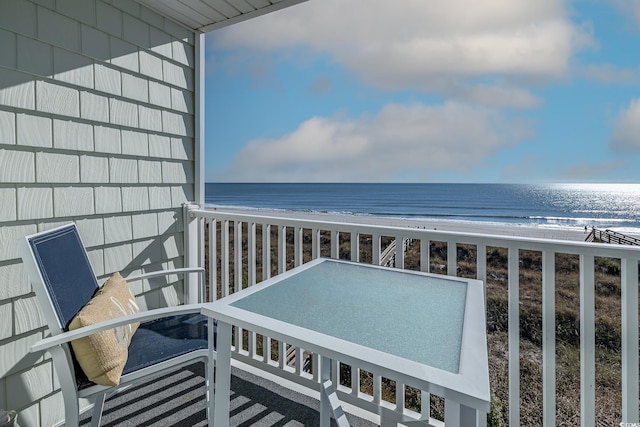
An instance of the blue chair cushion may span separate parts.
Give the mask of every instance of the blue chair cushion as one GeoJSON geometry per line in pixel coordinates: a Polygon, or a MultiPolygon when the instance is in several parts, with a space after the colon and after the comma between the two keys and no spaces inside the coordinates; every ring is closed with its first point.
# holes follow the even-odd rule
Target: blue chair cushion
{"type": "MultiPolygon", "coordinates": [[[[163,318],[141,324],[133,336],[129,348],[128,359],[123,371],[124,375],[194,351],[208,348],[208,338],[207,317],[200,314],[187,314],[163,318]]],[[[79,366],[76,370],[76,381],[80,390],[95,384],[86,378],[79,366]]],[[[215,330],[214,332],[214,344],[215,342],[215,330]]]]}

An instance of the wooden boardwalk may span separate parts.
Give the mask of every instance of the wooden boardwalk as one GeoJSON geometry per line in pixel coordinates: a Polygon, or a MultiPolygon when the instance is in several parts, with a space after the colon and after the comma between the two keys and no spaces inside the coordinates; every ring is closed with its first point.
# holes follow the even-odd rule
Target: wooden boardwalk
{"type": "Polygon", "coordinates": [[[593,242],[614,244],[631,245],[640,246],[640,239],[617,232],[607,229],[603,230],[594,228],[593,227],[591,231],[585,239],[586,242],[593,242]]]}

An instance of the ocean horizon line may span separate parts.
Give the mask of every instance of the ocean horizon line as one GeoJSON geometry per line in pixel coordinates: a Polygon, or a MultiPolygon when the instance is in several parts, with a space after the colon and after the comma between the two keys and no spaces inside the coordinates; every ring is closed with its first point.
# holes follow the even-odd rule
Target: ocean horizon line
{"type": "Polygon", "coordinates": [[[205,189],[205,201],[207,205],[234,209],[333,215],[350,215],[364,217],[427,219],[451,222],[486,223],[554,228],[562,227],[575,229],[596,228],[636,234],[640,233],[640,183],[637,187],[619,186],[614,190],[607,186],[600,186],[509,184],[425,184],[319,183],[209,183],[205,189]]]}

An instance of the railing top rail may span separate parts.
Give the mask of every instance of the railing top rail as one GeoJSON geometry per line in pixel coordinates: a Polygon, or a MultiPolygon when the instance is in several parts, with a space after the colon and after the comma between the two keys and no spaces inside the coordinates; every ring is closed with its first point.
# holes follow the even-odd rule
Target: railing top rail
{"type": "Polygon", "coordinates": [[[425,229],[409,227],[369,224],[352,222],[329,221],[321,219],[294,218],[286,215],[280,216],[250,213],[228,212],[220,209],[212,210],[200,208],[188,211],[196,217],[224,220],[248,222],[287,226],[334,231],[345,231],[376,235],[443,241],[453,240],[463,244],[479,244],[500,247],[515,247],[526,250],[552,250],[559,253],[578,254],[590,254],[604,257],[640,259],[640,246],[606,245],[590,242],[501,235],[425,229]]]}

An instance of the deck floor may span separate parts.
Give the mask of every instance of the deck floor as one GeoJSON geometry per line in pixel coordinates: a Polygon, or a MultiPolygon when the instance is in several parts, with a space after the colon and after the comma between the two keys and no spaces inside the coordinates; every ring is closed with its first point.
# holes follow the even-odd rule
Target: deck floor
{"type": "MultiPolygon", "coordinates": [[[[204,380],[204,370],[202,364],[195,364],[177,372],[131,388],[107,400],[103,413],[102,427],[126,426],[136,427],[151,426],[207,426],[204,380]]],[[[289,427],[306,426],[317,426],[319,422],[319,401],[238,369],[232,367],[231,400],[231,413],[230,426],[285,426],[289,427]]],[[[348,414],[350,424],[355,427],[372,427],[376,424],[348,414]]],[[[81,418],[80,426],[90,426],[90,411],[81,418]]]]}

